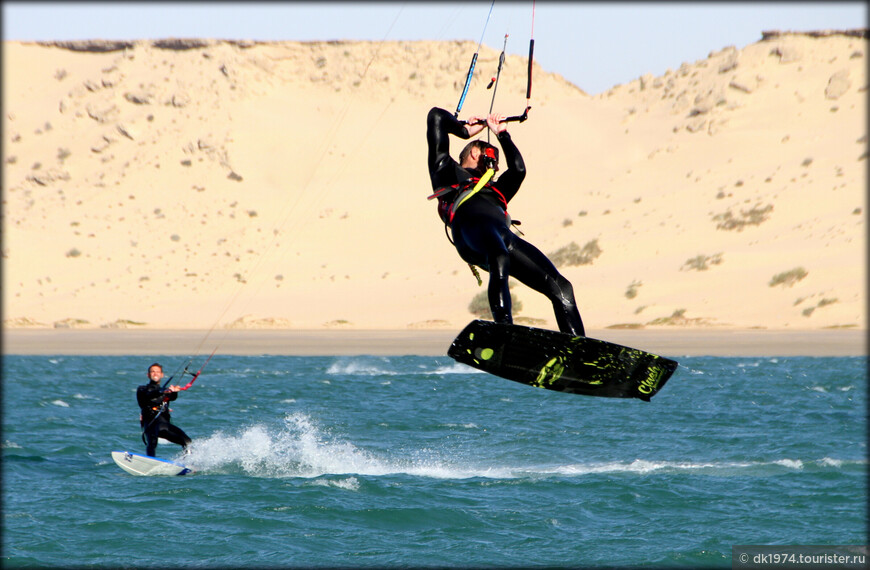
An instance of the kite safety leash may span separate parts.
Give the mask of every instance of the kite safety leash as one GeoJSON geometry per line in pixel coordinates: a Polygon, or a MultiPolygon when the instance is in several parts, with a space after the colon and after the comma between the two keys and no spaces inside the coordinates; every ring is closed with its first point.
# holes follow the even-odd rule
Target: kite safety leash
{"type": "Polygon", "coordinates": [[[519,115],[508,117],[501,122],[510,122],[514,121],[521,122],[525,121],[528,117],[528,113],[531,108],[530,102],[532,86],[532,74],[533,66],[534,44],[535,43],[534,36],[535,2],[533,0],[532,7],[532,20],[529,47],[527,75],[526,107],[523,113],[519,115]]]}
{"type": "Polygon", "coordinates": [[[464,87],[453,118],[457,118],[466,98],[475,67],[488,23],[490,19],[494,5],[495,0],[492,1],[489,11],[477,49],[472,58],[471,63],[466,78],[464,87]]]}
{"type": "MultiPolygon", "coordinates": [[[[527,77],[526,102],[526,106],[522,114],[507,117],[501,120],[502,123],[511,122],[523,122],[528,119],[528,113],[531,108],[530,103],[532,88],[534,45],[535,44],[534,35],[535,3],[533,0],[532,7],[532,18],[528,60],[527,77]]],[[[505,45],[500,56],[498,68],[496,76],[492,79],[487,87],[497,89],[498,80],[503,66],[505,55],[505,50],[508,36],[506,33],[505,38],[505,45]]],[[[460,102],[454,117],[457,117],[466,96],[468,89],[469,83],[478,54],[475,53],[472,60],[472,65],[469,72],[460,102]]],[[[494,90],[490,108],[490,112],[492,112],[496,91],[494,90]]],[[[472,123],[465,121],[459,121],[465,125],[482,123],[483,121],[472,123]]],[[[486,19],[488,24],[489,18],[486,19]]]]}

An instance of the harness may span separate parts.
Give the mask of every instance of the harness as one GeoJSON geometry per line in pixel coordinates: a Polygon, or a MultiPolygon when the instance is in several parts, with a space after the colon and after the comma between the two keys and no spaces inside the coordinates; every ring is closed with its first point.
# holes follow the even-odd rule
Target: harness
{"type": "MultiPolygon", "coordinates": [[[[513,221],[507,211],[507,201],[502,193],[489,183],[496,171],[492,168],[488,168],[482,177],[472,177],[462,182],[440,188],[426,199],[438,199],[438,213],[445,225],[445,233],[449,241],[454,243],[447,230],[451,227],[456,210],[470,198],[481,191],[489,191],[498,199],[502,206],[508,226],[514,228],[521,223],[517,221],[513,221]]],[[[469,267],[477,281],[479,286],[482,285],[482,280],[476,267],[469,263],[469,267]]],[[[516,231],[522,235],[521,231],[516,227],[516,231]]]]}
{"type": "MultiPolygon", "coordinates": [[[[145,435],[148,429],[163,413],[168,408],[169,400],[169,392],[165,389],[174,377],[174,373],[163,385],[161,388],[162,401],[160,406],[151,406],[152,411],[158,412],[143,428],[142,435],[142,441],[147,445],[145,435]]],[[[217,346],[198,371],[192,375],[192,379],[184,386],[179,388],[180,391],[189,389],[202,372],[216,352],[217,346]]],[[[182,378],[184,374],[190,374],[188,371],[189,362],[182,372],[182,378]]]]}
{"type": "Polygon", "coordinates": [[[507,218],[507,202],[503,194],[490,183],[495,171],[491,168],[486,171],[482,177],[472,177],[462,182],[440,188],[426,199],[438,199],[438,214],[447,226],[451,225],[457,209],[478,192],[487,191],[491,192],[501,203],[507,218]]]}

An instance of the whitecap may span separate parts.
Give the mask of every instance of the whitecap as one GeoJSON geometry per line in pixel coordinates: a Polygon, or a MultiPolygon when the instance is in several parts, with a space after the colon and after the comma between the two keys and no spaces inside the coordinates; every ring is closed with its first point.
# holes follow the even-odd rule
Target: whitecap
{"type": "Polygon", "coordinates": [[[688,462],[656,461],[640,459],[636,459],[630,462],[612,462],[568,465],[554,468],[552,473],[562,475],[579,475],[609,473],[630,473],[645,474],[662,471],[671,471],[724,470],[751,466],[747,463],[700,463],[688,462]]]}
{"type": "Polygon", "coordinates": [[[443,423],[444,427],[451,428],[475,429],[479,427],[476,423],[467,423],[461,424],[453,423],[449,423],[444,425],[443,423]]]}
{"type": "Polygon", "coordinates": [[[62,400],[58,399],[52,401],[51,404],[61,407],[64,407],[69,408],[70,406],[69,404],[62,400]]]}
{"type": "Polygon", "coordinates": [[[327,374],[334,375],[367,376],[394,375],[398,373],[388,369],[363,360],[353,360],[349,362],[337,362],[332,364],[327,370],[327,374]]]}
{"type": "Polygon", "coordinates": [[[317,479],[312,481],[311,485],[330,487],[354,491],[358,491],[360,487],[359,480],[355,477],[349,477],[349,478],[341,480],[317,479]]]}
{"type": "Polygon", "coordinates": [[[439,375],[456,374],[486,374],[484,372],[462,363],[455,362],[450,365],[437,368],[430,373],[439,375]]]}
{"type": "Polygon", "coordinates": [[[773,462],[774,464],[778,465],[792,469],[803,469],[803,462],[800,460],[781,459],[773,462]]]}

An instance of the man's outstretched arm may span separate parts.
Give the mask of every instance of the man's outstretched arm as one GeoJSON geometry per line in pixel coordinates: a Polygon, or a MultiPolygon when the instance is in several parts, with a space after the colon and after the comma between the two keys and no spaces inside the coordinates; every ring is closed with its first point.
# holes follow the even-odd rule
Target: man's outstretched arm
{"type": "MultiPolygon", "coordinates": [[[[453,135],[463,139],[468,139],[478,133],[485,128],[485,124],[479,123],[471,125],[467,125],[455,118],[450,112],[434,106],[428,113],[427,121],[428,166],[434,189],[436,185],[436,173],[443,169],[452,160],[449,154],[449,135],[453,135]]],[[[479,118],[472,118],[468,122],[474,122],[479,118]]]]}

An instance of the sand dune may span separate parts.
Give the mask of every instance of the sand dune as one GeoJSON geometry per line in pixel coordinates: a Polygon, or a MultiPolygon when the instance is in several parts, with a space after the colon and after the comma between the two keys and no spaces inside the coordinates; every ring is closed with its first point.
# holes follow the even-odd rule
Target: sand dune
{"type": "MultiPolygon", "coordinates": [[[[473,42],[231,42],[210,39],[49,44],[4,42],[3,65],[3,292],[5,328],[136,328],[451,329],[468,322],[470,301],[482,290],[447,240],[432,203],[425,161],[425,115],[432,105],[455,109],[473,42]]],[[[510,210],[529,240],[554,257],[574,286],[587,328],[709,327],[787,329],[866,328],[867,38],[861,34],[765,34],[765,39],[744,47],[725,46],[699,61],[679,63],[662,76],[646,75],[594,97],[536,64],[530,120],[509,127],[530,171],[510,210]]],[[[495,107],[512,115],[525,106],[526,59],[508,55],[495,107]]],[[[499,53],[484,46],[462,115],[482,113],[490,106],[486,85],[499,53]]],[[[556,326],[545,298],[519,285],[513,291],[523,305],[517,321],[556,326]]]]}

